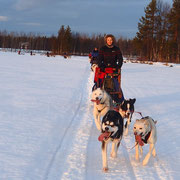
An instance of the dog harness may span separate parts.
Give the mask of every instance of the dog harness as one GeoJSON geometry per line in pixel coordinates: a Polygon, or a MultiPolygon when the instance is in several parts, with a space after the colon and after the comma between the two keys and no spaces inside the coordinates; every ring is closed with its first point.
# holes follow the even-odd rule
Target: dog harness
{"type": "MultiPolygon", "coordinates": [[[[101,111],[105,109],[107,106],[106,106],[100,110],[99,111],[97,107],[97,109],[100,114],[101,112],[101,111]]],[[[100,103],[100,104],[104,105],[106,103],[104,102],[100,103]]]]}
{"type": "Polygon", "coordinates": [[[101,111],[105,109],[107,106],[106,106],[100,110],[99,111],[97,107],[97,109],[100,114],[101,112],[101,111]]]}
{"type": "Polygon", "coordinates": [[[147,143],[147,142],[150,136],[151,132],[151,131],[147,133],[143,139],[140,135],[135,135],[135,139],[138,145],[139,144],[141,146],[143,146],[145,142],[146,145],[147,143]]]}
{"type": "Polygon", "coordinates": [[[151,132],[151,131],[143,138],[141,138],[144,143],[147,144],[147,142],[150,136],[151,132]]]}

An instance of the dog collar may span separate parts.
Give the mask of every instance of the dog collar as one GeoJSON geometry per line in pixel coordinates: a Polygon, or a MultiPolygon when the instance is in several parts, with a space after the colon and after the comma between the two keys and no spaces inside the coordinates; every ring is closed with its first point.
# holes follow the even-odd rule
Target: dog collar
{"type": "Polygon", "coordinates": [[[100,110],[99,111],[97,107],[97,109],[99,113],[102,113],[100,112],[106,108],[106,106],[100,110]]]}
{"type": "Polygon", "coordinates": [[[110,134],[108,138],[106,138],[106,140],[104,141],[107,141],[110,137],[112,141],[114,139],[119,139],[120,137],[120,136],[117,131],[114,135],[112,135],[113,133],[110,134]]]}
{"type": "Polygon", "coordinates": [[[113,139],[119,139],[120,135],[119,137],[118,131],[112,136],[113,135],[109,136],[113,139]]]}
{"type": "Polygon", "coordinates": [[[100,103],[101,104],[105,104],[105,100],[104,102],[100,103]]]}

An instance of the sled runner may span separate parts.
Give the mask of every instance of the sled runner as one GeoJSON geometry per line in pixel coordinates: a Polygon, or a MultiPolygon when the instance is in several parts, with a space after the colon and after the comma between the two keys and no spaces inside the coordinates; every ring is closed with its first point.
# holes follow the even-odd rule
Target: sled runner
{"type": "Polygon", "coordinates": [[[120,103],[123,101],[123,94],[121,88],[121,71],[119,68],[118,70],[114,68],[105,68],[105,70],[103,73],[97,66],[95,73],[94,82],[96,87],[100,87],[106,91],[106,92],[110,94],[111,97],[114,102],[119,104],[120,103]]]}

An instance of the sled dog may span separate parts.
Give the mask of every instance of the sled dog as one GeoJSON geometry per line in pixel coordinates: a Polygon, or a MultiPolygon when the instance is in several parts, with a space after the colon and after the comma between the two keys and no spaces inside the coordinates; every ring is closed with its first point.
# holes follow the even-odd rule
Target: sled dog
{"type": "Polygon", "coordinates": [[[156,155],[155,144],[157,140],[156,124],[157,122],[158,121],[154,121],[151,117],[147,116],[140,119],[138,119],[135,121],[133,129],[135,137],[135,157],[139,162],[139,146],[142,154],[143,153],[142,146],[143,146],[145,142],[145,144],[149,144],[149,151],[145,157],[143,161],[143,165],[146,165],[148,162],[151,156],[151,154],[155,157],[156,155]]]}
{"type": "Polygon", "coordinates": [[[92,98],[91,100],[94,104],[94,108],[93,113],[95,121],[96,126],[99,131],[101,131],[101,117],[103,117],[110,109],[112,105],[112,101],[110,96],[108,95],[106,91],[101,89],[102,88],[99,88],[95,89],[92,93],[92,98]]]}
{"type": "Polygon", "coordinates": [[[120,106],[119,111],[119,112],[124,119],[127,119],[125,125],[124,135],[128,135],[129,126],[131,122],[132,116],[134,112],[134,104],[136,100],[135,98],[133,99],[124,100],[120,106]]]}
{"type": "Polygon", "coordinates": [[[119,112],[113,110],[109,110],[103,118],[102,120],[101,133],[101,134],[98,139],[100,141],[102,141],[102,157],[103,171],[106,172],[108,171],[107,153],[107,147],[109,142],[113,142],[112,143],[111,157],[116,158],[117,156],[117,151],[119,147],[123,134],[123,119],[119,113],[119,112]]]}

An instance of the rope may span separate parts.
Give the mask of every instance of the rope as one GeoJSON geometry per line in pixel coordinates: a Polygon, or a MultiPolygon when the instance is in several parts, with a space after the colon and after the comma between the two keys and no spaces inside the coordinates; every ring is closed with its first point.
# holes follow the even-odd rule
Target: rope
{"type": "Polygon", "coordinates": [[[136,142],[136,144],[132,147],[127,147],[124,145],[123,144],[121,141],[121,145],[126,149],[130,151],[131,150],[137,146],[138,144],[138,142],[136,142]]]}
{"type": "Polygon", "coordinates": [[[134,113],[136,113],[140,114],[143,119],[142,113],[140,112],[134,111],[134,113]]]}

